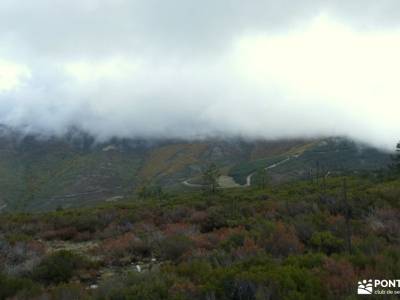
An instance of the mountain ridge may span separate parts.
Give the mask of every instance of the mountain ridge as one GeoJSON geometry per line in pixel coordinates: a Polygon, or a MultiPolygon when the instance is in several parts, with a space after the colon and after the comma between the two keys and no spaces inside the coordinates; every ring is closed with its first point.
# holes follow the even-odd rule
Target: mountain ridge
{"type": "Polygon", "coordinates": [[[377,149],[342,138],[266,140],[220,139],[205,139],[188,141],[172,139],[121,139],[115,138],[101,142],[86,133],[75,131],[60,137],[45,137],[2,129],[0,136],[0,207],[3,211],[12,210],[51,210],[60,207],[86,206],[134,194],[142,185],[155,184],[168,191],[180,190],[190,188],[182,183],[187,180],[201,181],[201,172],[208,163],[215,163],[232,187],[245,186],[247,177],[258,169],[266,167],[297,154],[297,158],[268,171],[272,184],[295,179],[306,179],[311,168],[315,169],[317,164],[330,171],[352,171],[384,168],[390,161],[389,155],[377,149]]]}

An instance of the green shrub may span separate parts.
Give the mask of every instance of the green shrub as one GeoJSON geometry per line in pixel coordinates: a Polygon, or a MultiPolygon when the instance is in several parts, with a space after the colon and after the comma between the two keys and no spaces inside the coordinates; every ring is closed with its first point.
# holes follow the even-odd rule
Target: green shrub
{"type": "Polygon", "coordinates": [[[62,250],[57,252],[56,252],[45,258],[42,261],[39,265],[34,268],[33,273],[33,278],[38,281],[42,282],[45,284],[56,284],[64,282],[68,282],[76,273],[80,269],[86,268],[90,266],[90,262],[81,256],[69,251],[62,250]]]}
{"type": "Polygon", "coordinates": [[[75,299],[83,299],[85,296],[85,287],[82,286],[78,284],[67,284],[63,283],[56,287],[51,291],[52,299],[66,300],[75,299]]]}
{"type": "Polygon", "coordinates": [[[165,299],[172,299],[176,300],[185,298],[173,297],[170,292],[170,289],[174,283],[164,274],[160,273],[129,273],[124,275],[119,275],[107,279],[100,283],[99,288],[94,293],[94,299],[109,299],[113,300],[134,299],[146,300],[165,299]]]}
{"type": "Polygon", "coordinates": [[[344,244],[343,240],[336,237],[330,232],[326,231],[322,232],[315,232],[311,238],[311,245],[319,251],[321,251],[329,255],[336,252],[340,252],[343,248],[344,244]]]}
{"type": "Polygon", "coordinates": [[[13,296],[17,294],[24,294],[27,298],[31,298],[36,295],[40,293],[40,287],[29,279],[23,278],[18,278],[10,277],[6,275],[0,273],[0,299],[6,299],[13,296]]]}
{"type": "Polygon", "coordinates": [[[177,260],[186,252],[193,246],[193,242],[188,237],[184,236],[180,236],[176,235],[176,236],[167,237],[161,244],[161,255],[166,259],[173,260],[177,260]]]}
{"type": "Polygon", "coordinates": [[[241,233],[235,233],[226,240],[227,241],[222,242],[221,247],[222,248],[226,250],[234,249],[238,247],[243,246],[245,239],[245,235],[241,233]]]}
{"type": "Polygon", "coordinates": [[[320,253],[307,253],[307,254],[296,256],[289,256],[284,263],[284,265],[295,266],[308,269],[320,268],[322,266],[323,262],[326,257],[324,254],[320,253]]]}
{"type": "Polygon", "coordinates": [[[15,234],[10,234],[6,236],[6,239],[9,243],[13,245],[18,242],[25,242],[30,241],[34,238],[30,235],[29,235],[22,233],[13,233],[15,234]]]}

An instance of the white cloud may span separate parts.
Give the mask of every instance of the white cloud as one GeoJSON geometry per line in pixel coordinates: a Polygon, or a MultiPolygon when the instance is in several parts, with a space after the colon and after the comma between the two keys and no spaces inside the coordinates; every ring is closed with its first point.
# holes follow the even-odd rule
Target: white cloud
{"type": "Polygon", "coordinates": [[[88,83],[97,81],[102,80],[123,80],[130,76],[133,76],[135,71],[139,66],[139,63],[133,63],[120,57],[116,57],[103,61],[85,61],[85,60],[74,62],[76,61],[67,63],[63,66],[67,74],[71,75],[75,79],[83,83],[88,83]]]}
{"type": "Polygon", "coordinates": [[[339,134],[346,135],[384,147],[391,147],[400,136],[400,127],[396,115],[399,110],[400,30],[400,4],[396,1],[353,0],[349,1],[320,1],[256,0],[251,3],[237,0],[216,2],[207,0],[201,2],[177,0],[117,1],[95,0],[58,2],[39,0],[32,4],[16,0],[3,0],[0,5],[0,122],[16,127],[23,126],[34,130],[61,134],[71,126],[78,126],[102,138],[113,136],[141,137],[188,137],[217,134],[272,138],[339,134]],[[356,10],[362,4],[365,10],[356,10]]]}
{"type": "Polygon", "coordinates": [[[398,122],[398,112],[400,108],[400,91],[398,87],[398,80],[400,73],[400,30],[386,31],[358,32],[321,14],[309,26],[284,35],[262,35],[246,36],[239,40],[233,59],[242,78],[261,89],[272,84],[282,90],[287,97],[291,97],[293,106],[306,114],[309,110],[324,111],[324,107],[329,108],[329,118],[335,119],[335,124],[314,118],[316,128],[322,126],[324,132],[335,131],[341,134],[347,134],[364,139],[379,139],[379,136],[387,138],[387,131],[394,133],[389,139],[381,142],[389,145],[400,133],[398,122]]]}
{"type": "Polygon", "coordinates": [[[31,75],[29,68],[26,66],[22,65],[12,62],[4,60],[0,60],[0,93],[2,92],[11,90],[19,88],[22,82],[30,77],[31,75]]]}

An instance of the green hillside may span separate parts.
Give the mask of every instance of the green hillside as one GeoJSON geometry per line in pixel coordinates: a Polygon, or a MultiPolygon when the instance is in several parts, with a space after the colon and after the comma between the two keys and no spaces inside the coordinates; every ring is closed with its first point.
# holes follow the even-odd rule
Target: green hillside
{"type": "Polygon", "coordinates": [[[167,191],[176,191],[192,189],[181,183],[185,181],[201,183],[200,179],[204,167],[212,162],[217,165],[226,182],[232,186],[245,184],[247,176],[260,168],[264,168],[291,157],[291,159],[267,171],[272,182],[278,183],[298,179],[304,179],[319,168],[319,172],[341,173],[351,171],[385,168],[389,161],[389,155],[370,147],[362,146],[344,139],[334,138],[315,140],[248,141],[237,139],[216,139],[193,141],[171,140],[140,140],[114,139],[104,142],[96,142],[94,138],[80,132],[75,132],[60,138],[46,138],[34,136],[25,136],[17,132],[3,132],[0,138],[0,211],[14,211],[53,210],[57,208],[80,207],[107,201],[117,201],[146,185],[156,185],[167,191]]]}
{"type": "Polygon", "coordinates": [[[290,157],[288,161],[268,170],[268,173],[271,179],[277,181],[284,181],[302,178],[306,179],[314,175],[325,176],[334,173],[344,174],[348,172],[352,172],[374,170],[385,168],[390,164],[390,155],[377,149],[360,144],[341,138],[327,138],[301,146],[296,146],[289,150],[281,154],[239,164],[233,167],[230,171],[230,175],[243,184],[247,175],[255,171],[260,168],[265,168],[290,157]]]}

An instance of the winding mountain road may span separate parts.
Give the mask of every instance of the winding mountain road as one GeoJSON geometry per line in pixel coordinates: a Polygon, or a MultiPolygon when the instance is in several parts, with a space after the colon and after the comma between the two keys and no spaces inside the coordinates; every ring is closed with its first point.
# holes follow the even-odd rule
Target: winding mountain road
{"type": "MultiPolygon", "coordinates": [[[[246,183],[242,185],[235,182],[233,178],[229,176],[219,176],[218,181],[221,189],[222,188],[243,187],[247,187],[251,186],[251,182],[252,178],[256,173],[257,172],[251,172],[246,178],[246,183]],[[231,183],[225,187],[222,183],[223,183],[227,181],[231,183]],[[232,180],[227,180],[227,178],[231,179],[232,180]],[[233,181],[234,184],[232,184],[233,181]]],[[[291,160],[292,159],[297,158],[301,155],[299,154],[295,154],[275,163],[265,167],[265,170],[270,170],[291,160]]],[[[188,187],[195,188],[200,188],[206,186],[201,184],[197,184],[189,183],[190,179],[188,179],[183,181],[182,180],[182,184],[188,187]]]]}
{"type": "MultiPolygon", "coordinates": [[[[299,157],[299,154],[298,154],[288,157],[287,158],[270,165],[266,167],[265,166],[265,170],[269,170],[274,168],[291,160],[291,159],[299,157]]],[[[251,181],[252,177],[257,173],[255,172],[254,172],[250,174],[246,177],[246,184],[241,186],[249,186],[251,185],[251,181]]]]}
{"type": "Polygon", "coordinates": [[[205,185],[199,184],[194,184],[189,182],[190,179],[188,179],[184,181],[183,180],[182,184],[188,187],[195,188],[203,187],[205,185]]]}

